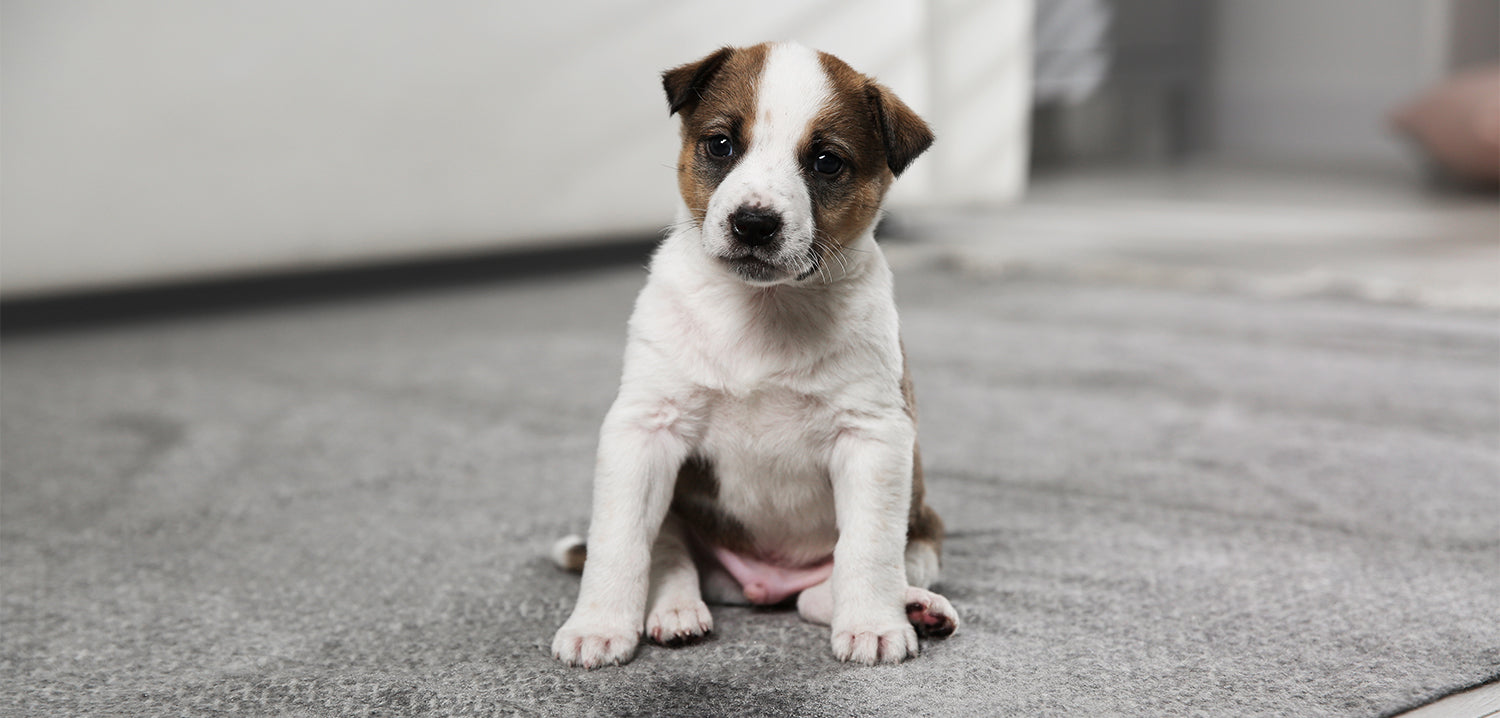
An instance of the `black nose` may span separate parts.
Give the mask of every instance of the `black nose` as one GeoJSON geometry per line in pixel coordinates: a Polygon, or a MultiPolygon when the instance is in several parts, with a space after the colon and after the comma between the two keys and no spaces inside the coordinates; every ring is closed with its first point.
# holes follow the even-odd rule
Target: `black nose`
{"type": "Polygon", "coordinates": [[[734,211],[729,218],[732,232],[739,242],[749,246],[761,246],[771,242],[781,226],[781,219],[778,213],[761,209],[741,208],[734,211]]]}

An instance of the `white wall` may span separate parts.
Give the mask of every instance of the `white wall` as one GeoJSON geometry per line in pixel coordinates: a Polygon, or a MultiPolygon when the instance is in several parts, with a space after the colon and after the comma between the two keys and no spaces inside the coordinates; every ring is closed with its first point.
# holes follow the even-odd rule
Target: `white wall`
{"type": "MultiPolygon", "coordinates": [[[[676,119],[669,119],[658,80],[661,69],[700,57],[720,45],[793,38],[832,52],[888,84],[938,126],[941,143],[898,184],[897,202],[1000,201],[1019,193],[1025,156],[1026,39],[1030,0],[1004,0],[962,12],[965,3],[943,0],[933,6],[914,0],[724,2],[515,3],[472,0],[6,0],[0,7],[0,288],[4,296],[441,253],[550,241],[643,236],[672,220],[676,119]],[[944,68],[982,67],[984,75],[961,78],[977,102],[935,101],[931,44],[940,43],[944,68]]],[[[961,90],[944,82],[936,92],[961,90]]]]}
{"type": "Polygon", "coordinates": [[[1388,127],[1388,112],[1444,73],[1448,3],[1442,0],[1227,0],[1216,4],[1210,95],[1209,141],[1222,155],[1265,162],[1295,162],[1390,167],[1415,167],[1413,157],[1388,127]]]}
{"type": "Polygon", "coordinates": [[[938,140],[918,167],[925,163],[933,182],[911,196],[927,203],[950,205],[981,205],[1017,199],[1024,189],[1029,158],[1029,120],[1031,107],[1033,2],[1029,0],[997,0],[983,3],[970,0],[929,0],[925,54],[930,90],[923,111],[936,128],[938,140]]]}

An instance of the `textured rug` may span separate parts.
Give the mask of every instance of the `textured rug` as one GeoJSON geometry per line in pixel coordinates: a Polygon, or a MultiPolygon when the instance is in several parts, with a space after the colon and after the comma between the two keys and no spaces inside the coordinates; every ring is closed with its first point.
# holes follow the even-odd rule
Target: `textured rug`
{"type": "Polygon", "coordinates": [[[904,665],[863,669],[834,661],[824,628],[800,623],[793,611],[717,608],[713,639],[688,649],[644,647],[629,666],[587,672],[555,664],[546,649],[573,601],[578,581],[543,558],[555,537],[585,529],[596,429],[616,387],[626,314],[644,273],[628,268],[408,294],[8,335],[0,349],[0,715],[1001,716],[1074,715],[1375,716],[1394,712],[1500,675],[1500,328],[1492,317],[1325,300],[1288,301],[1047,281],[995,282],[929,267],[898,276],[906,342],[918,387],[931,502],[950,525],[942,589],[962,614],[962,630],[904,665]]]}

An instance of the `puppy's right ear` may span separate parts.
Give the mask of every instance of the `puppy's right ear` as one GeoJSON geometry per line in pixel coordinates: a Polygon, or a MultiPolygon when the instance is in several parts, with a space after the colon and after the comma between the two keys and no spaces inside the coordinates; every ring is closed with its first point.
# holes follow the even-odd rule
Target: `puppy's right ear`
{"type": "Polygon", "coordinates": [[[867,97],[875,113],[884,147],[888,166],[894,175],[899,176],[915,159],[929,148],[935,139],[928,124],[887,88],[871,81],[866,88],[867,97]]]}
{"type": "Polygon", "coordinates": [[[735,48],[726,46],[698,61],[673,68],[662,73],[663,83],[669,105],[669,114],[683,113],[688,115],[694,109],[702,98],[702,92],[727,59],[735,52],[735,48]]]}

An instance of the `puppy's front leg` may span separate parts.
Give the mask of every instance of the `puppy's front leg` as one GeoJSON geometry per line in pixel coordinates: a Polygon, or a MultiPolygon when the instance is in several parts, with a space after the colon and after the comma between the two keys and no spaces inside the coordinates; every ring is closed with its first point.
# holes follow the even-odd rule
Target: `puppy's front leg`
{"type": "Polygon", "coordinates": [[[918,652],[917,636],[904,611],[907,580],[903,561],[910,504],[915,429],[911,421],[903,414],[884,419],[872,427],[844,430],[835,441],[830,466],[839,536],[835,549],[831,585],[833,606],[831,623],[833,651],[838,659],[869,664],[899,662],[918,652]]]}
{"type": "Polygon", "coordinates": [[[552,646],[554,656],[566,663],[590,668],[627,661],[634,655],[643,627],[651,558],[651,546],[661,528],[671,497],[676,477],[688,451],[676,409],[668,400],[644,405],[622,399],[618,400],[607,416],[601,434],[595,480],[588,548],[578,599],[570,618],[556,634],[552,646]]]}

